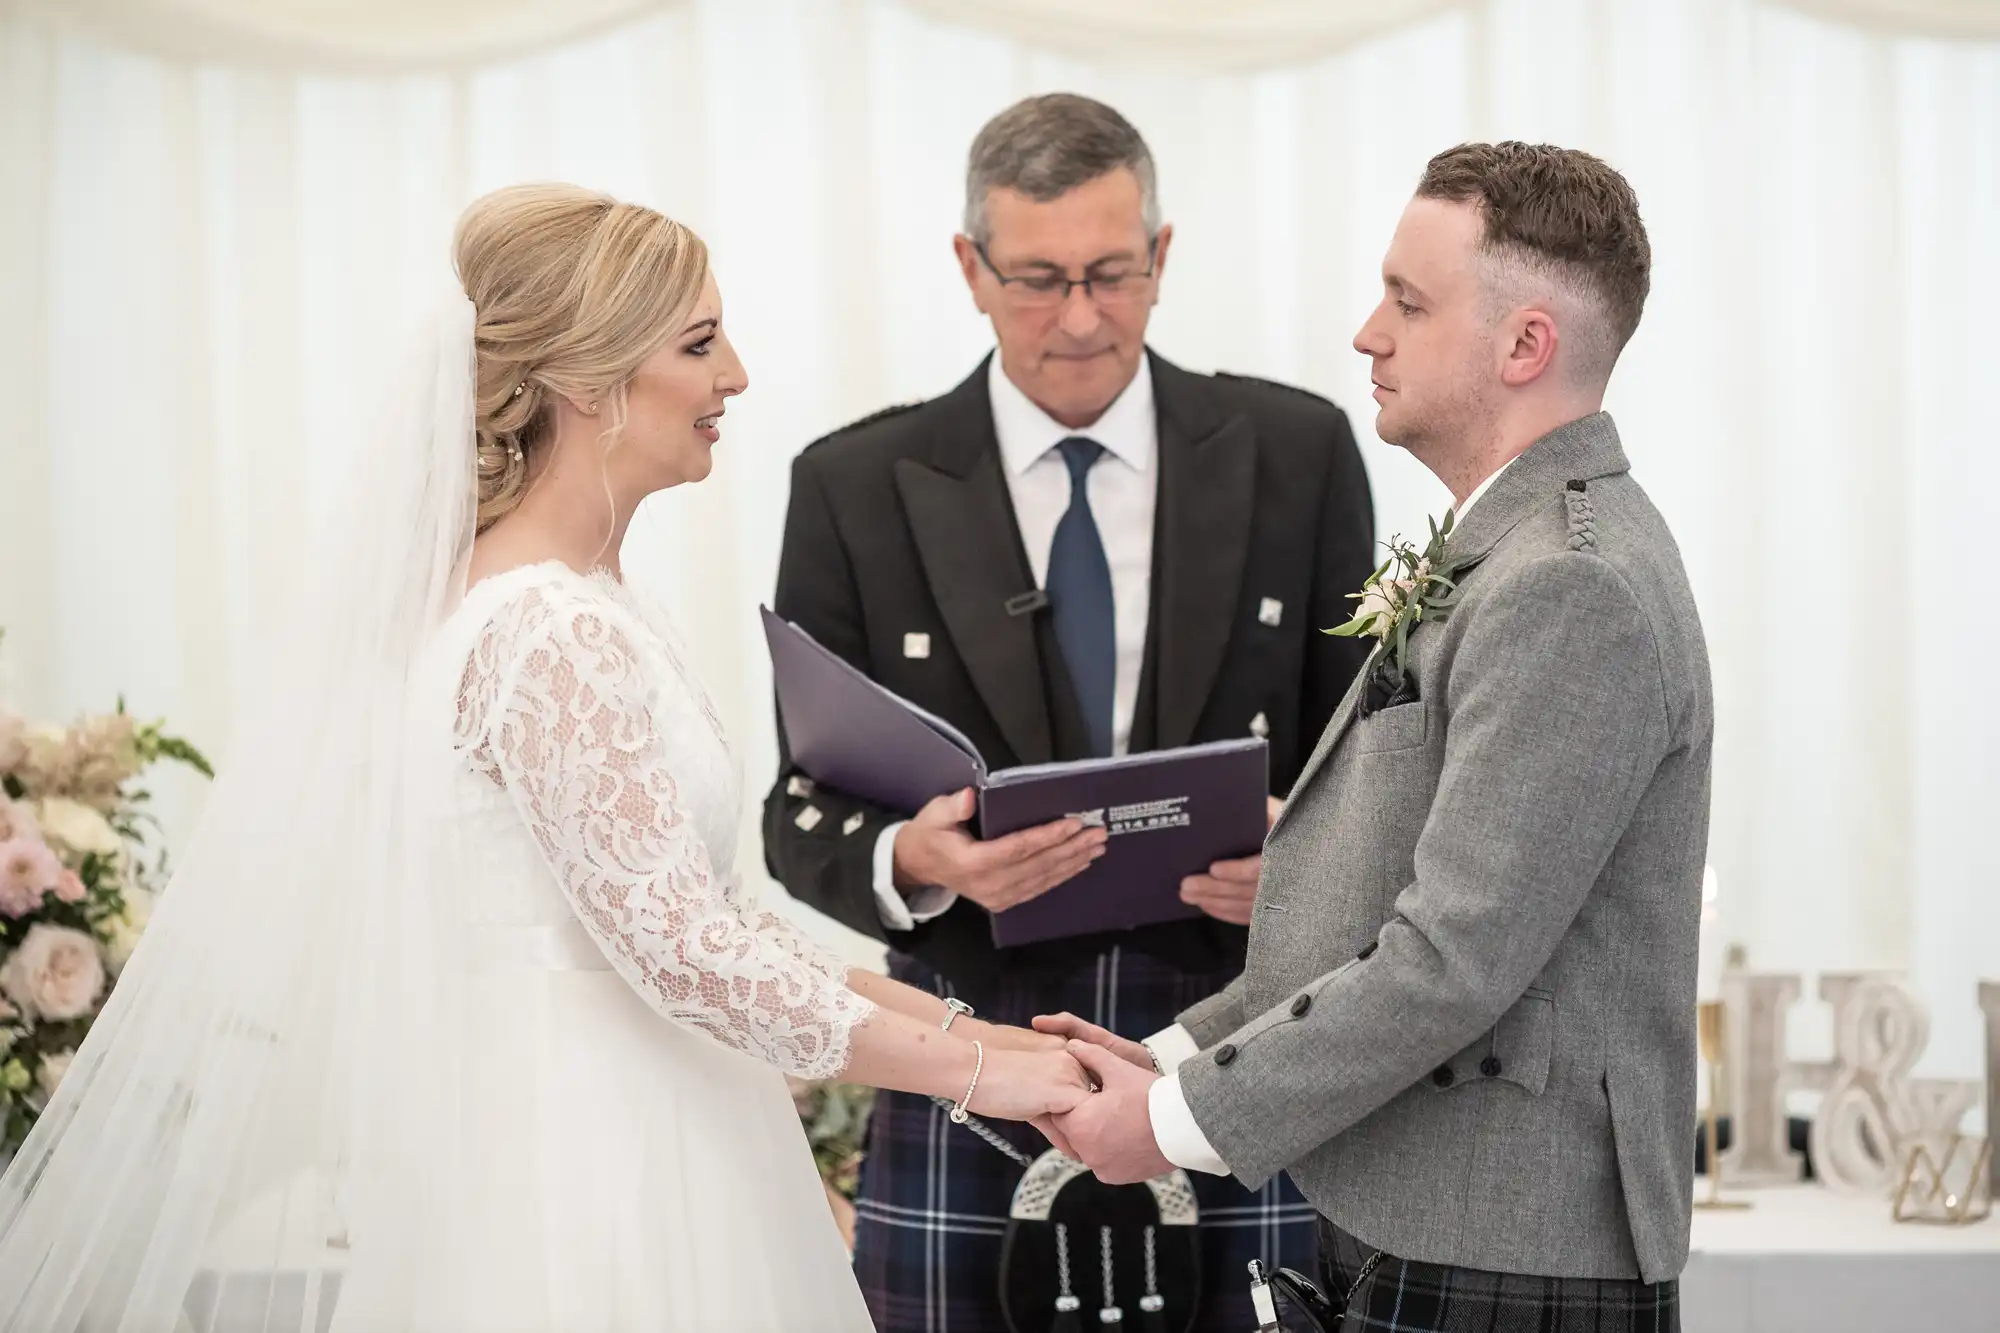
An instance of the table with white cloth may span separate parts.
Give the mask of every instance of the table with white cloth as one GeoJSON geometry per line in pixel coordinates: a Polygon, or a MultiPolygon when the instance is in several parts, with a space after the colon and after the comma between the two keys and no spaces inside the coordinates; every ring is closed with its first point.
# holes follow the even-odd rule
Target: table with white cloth
{"type": "MultiPolygon", "coordinates": [[[[1893,1221],[1890,1199],[1842,1194],[1812,1185],[1728,1190],[1723,1197],[1751,1201],[1748,1210],[1694,1212],[1691,1258],[1682,1279],[1682,1322],[1685,1333],[1901,1333],[2000,1333],[2000,1214],[1962,1227],[1893,1221]]],[[[1706,1180],[1697,1180],[1697,1198],[1706,1197],[1706,1180]]]]}

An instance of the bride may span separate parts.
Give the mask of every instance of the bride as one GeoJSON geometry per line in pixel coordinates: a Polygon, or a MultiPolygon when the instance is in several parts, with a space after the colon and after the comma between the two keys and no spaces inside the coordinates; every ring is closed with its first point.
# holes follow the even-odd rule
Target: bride
{"type": "Polygon", "coordinates": [[[454,253],[462,290],[446,300],[383,425],[355,431],[329,538],[289,609],[292,628],[244,704],[235,750],[152,927],[63,1084],[0,1185],[0,1327],[10,1333],[448,1330],[859,1330],[869,1327],[782,1076],[833,1077],[943,1097],[979,1115],[1024,1119],[1073,1107],[1089,1086],[1058,1040],[956,1016],[941,999],[844,966],[742,896],[734,863],[740,792],[736,760],[666,618],[621,579],[617,553],[634,508],[647,494],[708,475],[727,400],[746,388],[701,239],[661,214],[567,186],[526,186],[486,195],[460,220],[454,253]]]}

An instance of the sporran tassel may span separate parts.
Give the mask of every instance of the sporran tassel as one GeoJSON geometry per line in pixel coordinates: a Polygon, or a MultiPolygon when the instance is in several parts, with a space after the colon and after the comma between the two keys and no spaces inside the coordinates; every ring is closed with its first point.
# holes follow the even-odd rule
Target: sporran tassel
{"type": "Polygon", "coordinates": [[[1055,1227],[1057,1252],[1059,1291],[1055,1304],[1056,1313],[1049,1333],[1083,1333],[1080,1314],[1081,1300],[1073,1293],[1067,1225],[1058,1222],[1055,1227]]]}
{"type": "Polygon", "coordinates": [[[1155,1227],[1147,1226],[1144,1231],[1145,1293],[1139,1302],[1141,1333],[1167,1333],[1164,1298],[1159,1294],[1155,1227]]]}
{"type": "Polygon", "coordinates": [[[1107,1326],[1122,1324],[1123,1310],[1116,1304],[1114,1290],[1113,1241],[1112,1227],[1100,1226],[1103,1304],[1099,1313],[1100,1324],[1107,1326]]]}

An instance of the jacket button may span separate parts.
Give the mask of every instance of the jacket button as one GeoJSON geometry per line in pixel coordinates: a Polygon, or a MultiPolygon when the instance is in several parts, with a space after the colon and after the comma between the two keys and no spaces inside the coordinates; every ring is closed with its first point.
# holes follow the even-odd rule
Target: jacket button
{"type": "Polygon", "coordinates": [[[1432,1081],[1440,1088],[1448,1088],[1453,1084],[1455,1077],[1453,1070],[1446,1064],[1437,1068],[1432,1074],[1432,1081]]]}
{"type": "Polygon", "coordinates": [[[1237,1054],[1237,1048],[1231,1044],[1224,1044],[1215,1051],[1214,1060],[1217,1066],[1226,1066],[1231,1063],[1237,1054]]]}
{"type": "Polygon", "coordinates": [[[1310,994],[1300,994],[1291,1005],[1291,1014],[1295,1017],[1304,1017],[1311,1008],[1312,1000],[1310,994]]]}
{"type": "Polygon", "coordinates": [[[1378,942],[1372,941],[1360,951],[1357,956],[1357,960],[1365,960],[1371,957],[1377,950],[1378,946],[1378,942]]]}
{"type": "Polygon", "coordinates": [[[1500,1058],[1490,1055],[1481,1062],[1480,1071],[1483,1076],[1490,1078],[1498,1077],[1502,1072],[1503,1067],[1500,1058]]]}

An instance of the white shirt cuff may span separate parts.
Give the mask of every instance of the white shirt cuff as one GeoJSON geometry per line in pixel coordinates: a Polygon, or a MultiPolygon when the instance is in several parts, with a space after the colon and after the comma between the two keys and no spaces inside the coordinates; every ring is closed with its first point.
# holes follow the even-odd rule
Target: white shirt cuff
{"type": "Polygon", "coordinates": [[[1199,1045],[1185,1027],[1179,1024],[1175,1024],[1145,1039],[1142,1043],[1151,1053],[1162,1075],[1172,1075],[1181,1063],[1199,1052],[1199,1045]]]}
{"type": "Polygon", "coordinates": [[[895,931],[908,931],[943,914],[958,900],[956,894],[940,886],[930,886],[919,890],[906,899],[894,885],[894,841],[905,821],[889,825],[878,837],[873,856],[873,882],[878,913],[885,928],[895,931]]]}
{"type": "Polygon", "coordinates": [[[1186,1102],[1176,1071],[1156,1080],[1149,1090],[1149,1117],[1156,1142],[1162,1154],[1174,1165],[1183,1169],[1217,1175],[1230,1175],[1230,1171],[1202,1132],[1186,1102]]]}

